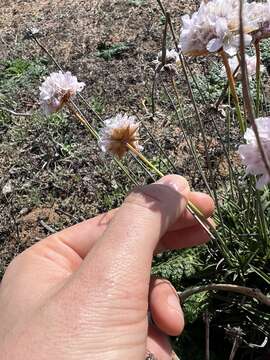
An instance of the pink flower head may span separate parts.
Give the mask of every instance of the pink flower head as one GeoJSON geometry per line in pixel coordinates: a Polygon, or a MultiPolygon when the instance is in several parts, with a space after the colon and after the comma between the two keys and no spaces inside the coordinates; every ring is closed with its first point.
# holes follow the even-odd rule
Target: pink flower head
{"type": "Polygon", "coordinates": [[[269,38],[270,36],[270,2],[269,0],[266,2],[257,2],[253,1],[253,2],[247,4],[247,15],[248,21],[252,26],[254,29],[252,33],[254,42],[255,41],[259,41],[262,39],[269,38]]]}
{"type": "MultiPolygon", "coordinates": [[[[258,189],[262,189],[264,186],[270,182],[270,177],[268,173],[262,158],[257,142],[254,132],[252,128],[248,128],[244,136],[246,144],[239,146],[239,153],[243,163],[246,167],[246,174],[248,174],[260,176],[257,181],[256,186],[258,189]]],[[[266,117],[264,118],[258,118],[255,120],[260,138],[266,156],[270,161],[270,117],[266,117]]]]}
{"type": "Polygon", "coordinates": [[[77,77],[72,75],[70,72],[66,72],[58,71],[60,72],[55,72],[48,76],[39,88],[40,92],[40,98],[41,104],[43,109],[46,114],[50,114],[56,112],[61,109],[64,105],[70,98],[74,96],[84,88],[85,84],[81,82],[78,82],[77,77]]]}
{"type": "MultiPolygon", "coordinates": [[[[197,12],[193,13],[192,16],[186,15],[182,17],[182,21],[183,25],[180,36],[180,47],[184,54],[191,56],[205,55],[223,50],[230,56],[236,55],[240,45],[239,28],[239,0],[211,0],[202,2],[197,12]]],[[[244,36],[245,46],[249,45],[252,39],[252,36],[248,34],[255,29],[245,20],[244,27],[244,36]]],[[[246,1],[244,1],[244,5],[246,5],[246,1]]]]}
{"type": "Polygon", "coordinates": [[[142,151],[142,147],[139,144],[139,127],[140,123],[136,122],[136,117],[127,115],[117,114],[115,117],[105,120],[104,125],[100,132],[99,146],[103,152],[111,153],[121,159],[129,150],[126,144],[129,144],[138,151],[142,151]]]}

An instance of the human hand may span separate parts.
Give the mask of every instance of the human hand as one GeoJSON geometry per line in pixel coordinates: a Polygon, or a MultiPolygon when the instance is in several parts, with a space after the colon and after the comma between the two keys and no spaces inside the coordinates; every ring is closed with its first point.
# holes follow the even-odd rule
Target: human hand
{"type": "Polygon", "coordinates": [[[160,360],[167,360],[171,358],[171,350],[167,336],[180,334],[184,325],[183,314],[175,291],[170,283],[164,280],[150,278],[152,257],[155,252],[197,245],[208,241],[208,235],[186,209],[187,200],[192,201],[207,217],[211,216],[213,209],[213,202],[207,195],[191,192],[186,181],[180,176],[170,175],[153,184],[132,192],[120,208],[86,221],[55,234],[39,242],[15,258],[9,266],[0,286],[0,356],[2,360],[74,360],[124,359],[133,360],[143,360],[147,349],[160,360]],[[155,325],[148,326],[147,312],[150,308],[155,325]]]}

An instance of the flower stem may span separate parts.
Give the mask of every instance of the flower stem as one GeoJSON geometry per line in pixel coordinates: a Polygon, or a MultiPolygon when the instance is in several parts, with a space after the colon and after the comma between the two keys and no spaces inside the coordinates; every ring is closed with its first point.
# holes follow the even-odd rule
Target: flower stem
{"type": "Polygon", "coordinates": [[[256,41],[254,45],[256,54],[256,101],[255,116],[258,117],[259,115],[261,99],[260,89],[261,85],[261,60],[260,45],[259,41],[256,41]]]}
{"type": "Polygon", "coordinates": [[[66,104],[70,112],[78,119],[80,123],[86,127],[94,138],[98,140],[99,137],[98,134],[95,130],[87,121],[74,107],[72,103],[68,102],[66,104]]]}
{"type": "MultiPolygon", "coordinates": [[[[66,104],[69,110],[77,119],[81,124],[85,126],[90,133],[94,138],[94,139],[98,141],[99,139],[99,135],[98,133],[92,126],[76,108],[76,105],[74,104],[72,100],[71,100],[66,103],[66,104]]],[[[125,166],[125,165],[121,163],[122,162],[115,158],[113,158],[114,161],[131,181],[136,185],[138,185],[137,181],[134,178],[133,174],[130,174],[128,170],[125,166]]]]}
{"type": "Polygon", "coordinates": [[[146,165],[158,175],[161,177],[162,177],[165,175],[153,164],[139,151],[134,147],[131,144],[127,143],[126,145],[129,150],[135,155],[139,157],[146,165]]]}
{"type": "Polygon", "coordinates": [[[236,110],[236,113],[238,120],[241,133],[244,134],[246,129],[246,123],[242,115],[239,100],[236,89],[234,77],[232,72],[230,66],[227,55],[226,54],[222,49],[220,53],[226,72],[231,92],[236,110]]]}
{"type": "MultiPolygon", "coordinates": [[[[209,234],[212,239],[215,239],[214,235],[210,232],[209,227],[212,231],[213,229],[215,230],[212,224],[206,219],[205,218],[203,214],[192,202],[188,201],[187,206],[187,208],[197,221],[201,224],[205,231],[209,234]]],[[[71,113],[87,128],[94,138],[98,140],[99,139],[99,135],[98,134],[95,130],[79,112],[73,107],[71,103],[67,103],[67,105],[71,113]]],[[[150,169],[156,173],[161,177],[165,175],[154,165],[140,152],[131,145],[128,142],[126,145],[129,150],[135,155],[139,157],[149,168],[150,169]]]]}
{"type": "MultiPolygon", "coordinates": [[[[211,239],[215,239],[214,235],[212,233],[209,229],[216,231],[213,225],[209,220],[205,218],[202,212],[190,201],[188,201],[187,205],[187,209],[194,217],[209,235],[210,235],[211,239]]],[[[126,145],[129,150],[135,155],[139,157],[148,167],[158,175],[162,177],[165,175],[153,164],[139,151],[130,144],[128,142],[126,145]]]]}

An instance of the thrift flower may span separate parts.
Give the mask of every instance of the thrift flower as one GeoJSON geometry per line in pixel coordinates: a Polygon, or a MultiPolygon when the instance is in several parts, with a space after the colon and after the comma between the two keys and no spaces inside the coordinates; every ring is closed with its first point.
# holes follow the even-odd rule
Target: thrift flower
{"type": "MultiPolygon", "coordinates": [[[[180,37],[180,46],[184,54],[191,56],[205,55],[223,50],[230,56],[236,55],[240,44],[239,27],[239,0],[211,0],[206,2],[202,2],[197,12],[193,13],[192,16],[186,15],[182,17],[183,26],[180,37]]],[[[246,46],[250,44],[252,37],[248,33],[255,29],[245,22],[244,27],[244,40],[246,46]]]]}
{"type": "Polygon", "coordinates": [[[261,3],[253,2],[247,4],[247,12],[248,22],[253,25],[255,29],[252,33],[254,41],[260,41],[261,39],[268,38],[270,37],[270,2],[269,0],[265,3],[261,3]]]}
{"type": "MultiPolygon", "coordinates": [[[[247,55],[245,56],[247,69],[248,76],[252,77],[256,75],[256,65],[257,61],[256,56],[251,56],[247,55]]],[[[240,81],[242,77],[241,74],[241,70],[239,66],[239,61],[237,56],[233,56],[235,57],[229,58],[229,63],[232,73],[234,73],[238,67],[238,72],[237,72],[236,76],[240,81]]],[[[222,69],[222,76],[226,77],[226,71],[224,66],[222,69]]],[[[265,69],[264,65],[261,64],[260,67],[260,71],[264,73],[265,69]]]]}
{"type": "MultiPolygon", "coordinates": [[[[262,189],[264,186],[270,182],[270,177],[265,166],[263,161],[261,155],[256,139],[254,132],[252,128],[248,128],[244,136],[246,144],[239,146],[239,153],[243,163],[246,167],[246,174],[256,175],[260,176],[257,181],[256,186],[258,189],[262,189]]],[[[270,158],[270,117],[266,117],[264,118],[259,118],[255,120],[262,145],[269,162],[270,158]]]]}
{"type": "Polygon", "coordinates": [[[141,151],[142,149],[138,142],[139,136],[138,129],[139,131],[139,123],[135,121],[137,119],[133,116],[128,117],[130,116],[119,114],[118,113],[115,117],[105,120],[105,126],[101,129],[100,136],[99,145],[103,152],[109,152],[114,155],[121,159],[129,150],[126,144],[129,144],[138,151],[141,151]]]}
{"type": "Polygon", "coordinates": [[[70,72],[66,72],[58,71],[60,72],[55,72],[48,76],[39,88],[40,92],[40,97],[41,105],[47,115],[56,112],[61,109],[64,105],[70,98],[74,96],[84,88],[85,84],[82,82],[78,82],[77,77],[72,75],[70,72]]]}
{"type": "Polygon", "coordinates": [[[163,66],[162,61],[162,51],[159,52],[156,60],[154,60],[154,64],[156,64],[156,71],[160,70],[165,70],[171,72],[176,72],[176,66],[180,61],[179,54],[173,49],[171,50],[166,50],[165,63],[163,66]]]}

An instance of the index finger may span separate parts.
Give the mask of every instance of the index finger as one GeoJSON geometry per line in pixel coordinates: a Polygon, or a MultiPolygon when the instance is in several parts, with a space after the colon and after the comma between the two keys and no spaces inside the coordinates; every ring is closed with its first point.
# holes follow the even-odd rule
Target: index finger
{"type": "MultiPolygon", "coordinates": [[[[102,214],[78,224],[74,225],[59,232],[40,242],[43,243],[44,241],[52,243],[56,241],[60,241],[71,248],[83,259],[89,252],[96,241],[102,236],[116,213],[117,213],[118,209],[113,209],[106,213],[102,214]]],[[[193,202],[202,212],[205,216],[207,218],[212,215],[214,208],[213,200],[206,194],[194,192],[190,192],[188,195],[189,200],[193,202]]],[[[179,219],[170,227],[169,231],[174,231],[191,227],[197,224],[197,222],[189,211],[185,210],[179,219]]]]}

